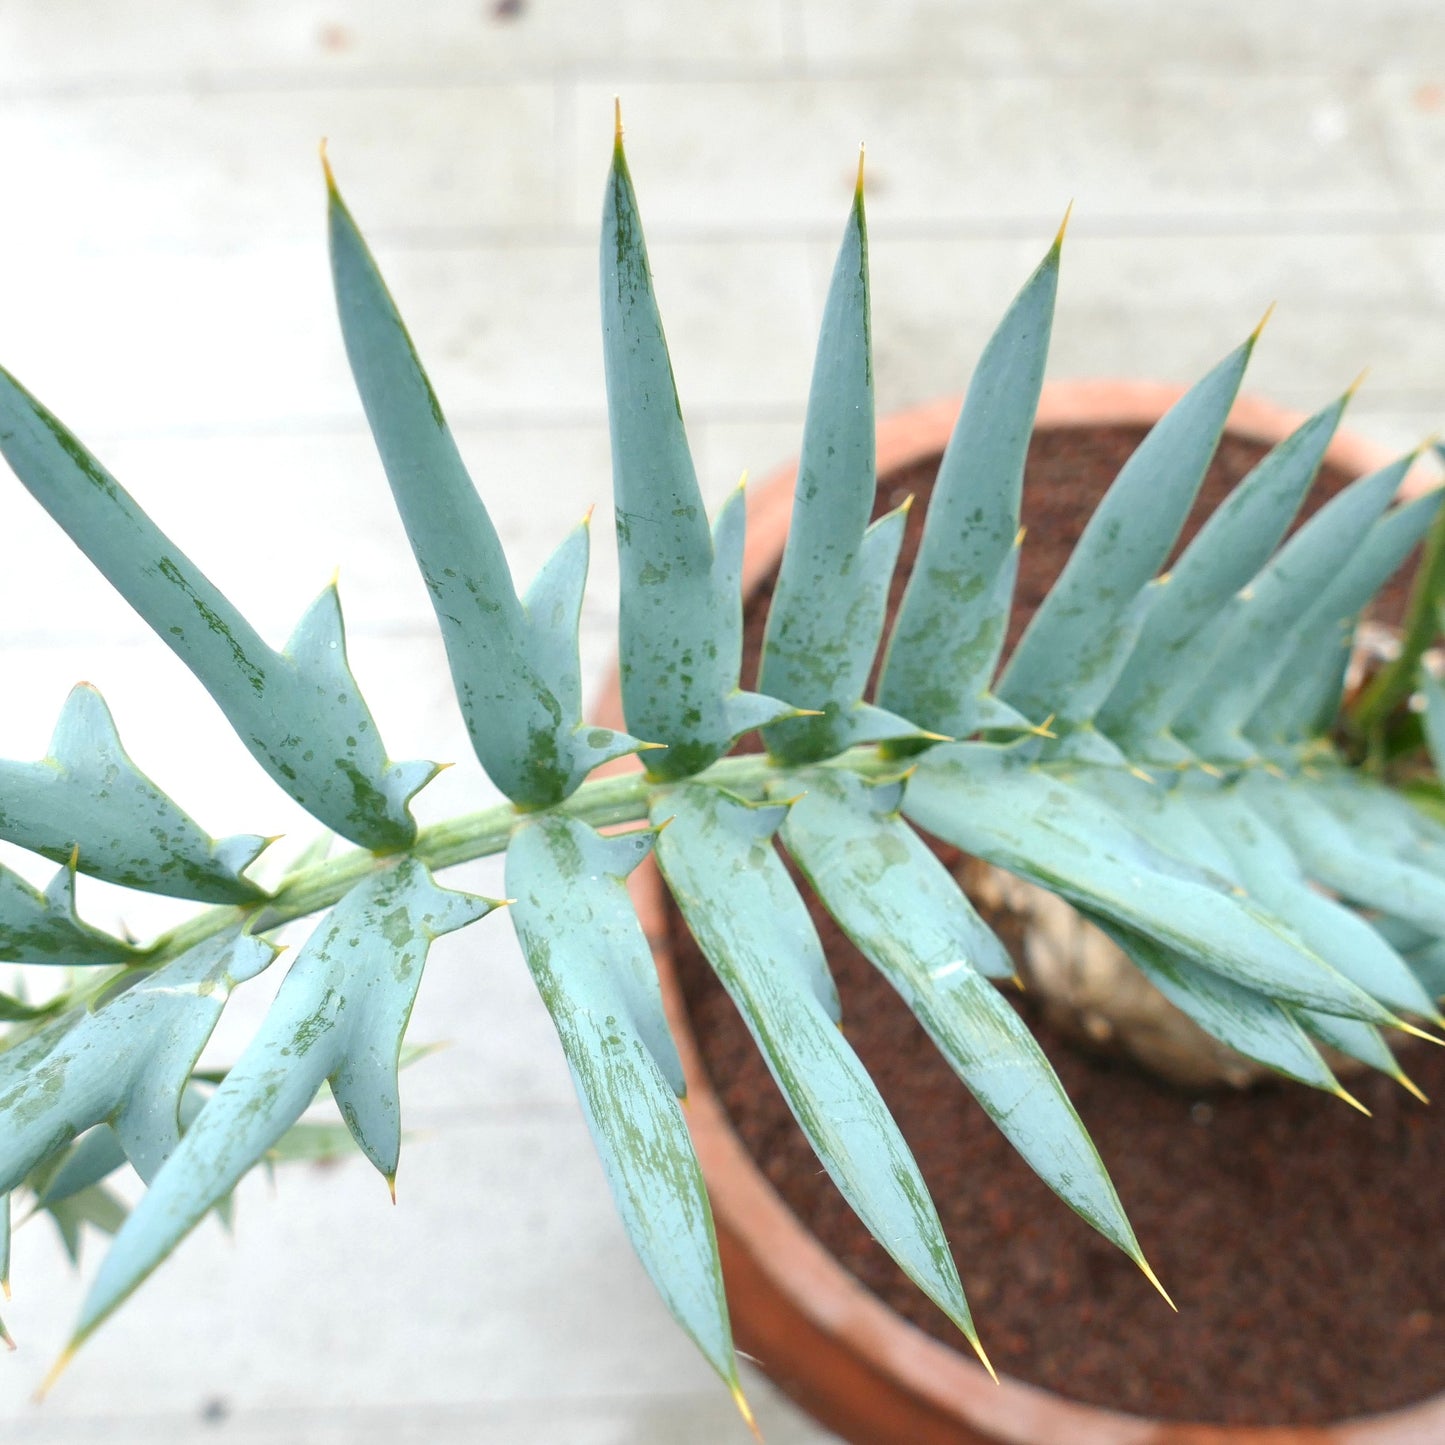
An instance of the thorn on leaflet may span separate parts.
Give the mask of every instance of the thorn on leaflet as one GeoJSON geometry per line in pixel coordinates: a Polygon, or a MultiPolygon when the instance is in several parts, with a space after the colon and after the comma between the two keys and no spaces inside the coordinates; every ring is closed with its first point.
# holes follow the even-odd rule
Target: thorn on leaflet
{"type": "Polygon", "coordinates": [[[975,1335],[969,1335],[969,1342],[975,1353],[995,1385],[999,1384],[998,1376],[981,1343],[975,1335]]]}
{"type": "Polygon", "coordinates": [[[1061,250],[1071,218],[1074,202],[1071,197],[1051,248],[1056,251],[1061,250]]]}
{"type": "Polygon", "coordinates": [[[77,1342],[73,1341],[64,1350],[52,1366],[35,1391],[33,1399],[37,1404],[42,1402],[72,1361],[78,1347],[77,1342]]]}
{"type": "Polygon", "coordinates": [[[1371,1111],[1362,1103],[1341,1086],[1337,1085],[1334,1091],[1338,1097],[1356,1109],[1367,1117],[1372,1117],[1371,1111]]]}
{"type": "Polygon", "coordinates": [[[1271,301],[1264,314],[1249,338],[1249,343],[1252,347],[1257,342],[1265,327],[1270,320],[1277,306],[1277,302],[1271,301]]]}
{"type": "Polygon", "coordinates": [[[1178,1314],[1178,1309],[1147,1261],[1141,1254],[1134,1260],[1146,1277],[1174,1312],[1178,1314]]]}
{"type": "Polygon", "coordinates": [[[734,1379],[728,1384],[735,1405],[740,1415],[754,1437],[762,1445],[763,1437],[754,1415],[738,1381],[734,1379]]]}
{"type": "Polygon", "coordinates": [[[325,181],[328,189],[332,194],[336,194],[337,188],[334,175],[329,160],[327,147],[328,142],[326,137],[321,137],[319,144],[319,156],[323,169],[325,181]]]}
{"type": "Polygon", "coordinates": [[[1393,1025],[1407,1034],[1438,1045],[1445,1046],[1445,1040],[1436,1035],[1412,1025],[1405,1021],[1396,1019],[1393,1025]]]}
{"type": "Polygon", "coordinates": [[[396,1179],[395,1173],[385,1176],[389,1192],[392,1205],[395,1206],[397,1202],[395,1178],[396,1179]]]}

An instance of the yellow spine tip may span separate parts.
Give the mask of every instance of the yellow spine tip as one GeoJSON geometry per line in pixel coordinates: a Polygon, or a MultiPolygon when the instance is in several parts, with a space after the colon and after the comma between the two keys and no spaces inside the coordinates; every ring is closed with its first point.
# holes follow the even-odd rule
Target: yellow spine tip
{"type": "Polygon", "coordinates": [[[319,155],[327,188],[333,194],[337,193],[337,188],[333,170],[329,161],[328,150],[328,142],[326,137],[322,137],[319,143],[319,155]]]}
{"type": "Polygon", "coordinates": [[[1134,765],[1130,765],[1128,770],[1132,775],[1146,783],[1152,784],[1155,780],[1153,776],[1145,770],[1134,765]]]}
{"type": "Polygon", "coordinates": [[[582,517],[580,525],[584,528],[590,527],[596,504],[594,503],[587,507],[582,517]]]}
{"type": "Polygon", "coordinates": [[[1073,198],[1068,204],[1052,245],[1052,250],[1056,252],[1062,248],[1070,221],[1074,204],[1073,198]]]}
{"type": "Polygon", "coordinates": [[[1147,1279],[1174,1312],[1178,1314],[1178,1308],[1145,1258],[1140,1255],[1135,1258],[1135,1262],[1147,1279]]]}
{"type": "Polygon", "coordinates": [[[1020,526],[1014,539],[1013,545],[1015,549],[1020,548],[1024,541],[1027,531],[1026,527],[1020,526]]]}
{"type": "Polygon", "coordinates": [[[763,1437],[754,1415],[742,1389],[740,1382],[735,1379],[729,1382],[729,1387],[732,1398],[740,1416],[756,1440],[763,1443],[763,1437]]]}
{"type": "Polygon", "coordinates": [[[735,490],[739,492],[745,491],[749,477],[749,471],[745,468],[741,473],[735,490]]]}
{"type": "Polygon", "coordinates": [[[969,1336],[969,1342],[980,1362],[996,1386],[1000,1382],[996,1371],[988,1357],[979,1339],[974,1336],[969,1336]]]}
{"type": "Polygon", "coordinates": [[[1252,347],[1256,343],[1275,311],[1278,302],[1271,301],[1256,327],[1249,337],[1249,343],[1252,347]]]}
{"type": "Polygon", "coordinates": [[[1408,1035],[1440,1045],[1445,1046],[1445,1041],[1439,1037],[1397,1018],[1393,1025],[1408,1035]]]}
{"type": "Polygon", "coordinates": [[[1397,1083],[1420,1102],[1428,1105],[1430,1101],[1428,1097],[1411,1078],[1402,1071],[1397,1071],[1394,1076],[1397,1083]]]}
{"type": "Polygon", "coordinates": [[[1022,975],[1016,972],[1010,976],[1009,982],[1021,992],[1027,992],[1027,985],[1022,975]]]}
{"type": "Polygon", "coordinates": [[[1346,389],[1343,395],[1343,402],[1349,403],[1360,389],[1370,372],[1370,367],[1366,366],[1359,373],[1346,389]]]}
{"type": "Polygon", "coordinates": [[[858,163],[855,190],[855,198],[861,202],[864,191],[865,156],[865,145],[860,142],[858,163]]]}
{"type": "Polygon", "coordinates": [[[385,1176],[391,1202],[394,1207],[397,1203],[396,1186],[396,1177],[394,1173],[385,1176]]]}
{"type": "Polygon", "coordinates": [[[1341,1086],[1337,1084],[1333,1092],[1342,1100],[1356,1109],[1367,1117],[1372,1117],[1371,1111],[1361,1102],[1341,1086]]]}
{"type": "Polygon", "coordinates": [[[42,1402],[73,1360],[78,1346],[73,1341],[59,1356],[37,1388],[33,1397],[36,1403],[42,1402]]]}
{"type": "Polygon", "coordinates": [[[623,128],[620,101],[620,95],[614,97],[614,145],[616,150],[621,150],[623,145],[623,128]]]}
{"type": "Polygon", "coordinates": [[[3,1291],[3,1295],[6,1301],[11,1300],[11,1286],[8,1274],[0,1280],[0,1291],[3,1291]]]}

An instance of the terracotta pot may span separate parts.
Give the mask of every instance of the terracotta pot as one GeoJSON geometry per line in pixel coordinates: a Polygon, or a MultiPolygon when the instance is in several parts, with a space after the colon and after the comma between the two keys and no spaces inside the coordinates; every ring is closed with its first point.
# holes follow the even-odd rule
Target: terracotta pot
{"type": "MultiPolygon", "coordinates": [[[[742,1146],[705,1074],[670,957],[662,880],[650,863],[633,874],[633,893],[656,959],[672,1027],[689,1080],[688,1121],[708,1185],[737,1342],[777,1384],[814,1417],[855,1445],[1365,1445],[1441,1445],[1445,1440],[1445,1396],[1389,1414],[1323,1427],[1201,1425],[1153,1420],[1080,1404],[1007,1377],[995,1385],[976,1363],[903,1320],[858,1283],[822,1246],[785,1205],[742,1146]]],[[[1046,386],[1036,421],[1038,429],[1152,425],[1183,389],[1152,383],[1082,382],[1046,386]]],[[[749,492],[745,591],[776,569],[789,522],[796,464],[778,470],[749,492]]],[[[959,408],[955,398],[885,418],[878,427],[879,476],[942,454],[959,408]]],[[[1232,412],[1228,430],[1245,439],[1273,445],[1305,418],[1247,397],[1232,412]]],[[[1325,462],[1357,476],[1386,464],[1393,455],[1344,433],[1333,442],[1325,462]]],[[[620,699],[615,674],[599,703],[599,722],[621,725],[620,699]]]]}

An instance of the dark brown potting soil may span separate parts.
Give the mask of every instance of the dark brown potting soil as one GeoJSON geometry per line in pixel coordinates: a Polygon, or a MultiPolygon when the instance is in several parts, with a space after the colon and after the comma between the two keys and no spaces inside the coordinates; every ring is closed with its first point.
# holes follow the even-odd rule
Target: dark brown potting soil
{"type": "MultiPolygon", "coordinates": [[[[1351,1081],[1374,1117],[1366,1119],[1335,1098],[1285,1084],[1242,1093],[1181,1093],[1122,1062],[1085,1056],[1032,1018],[1028,999],[1009,992],[1034,1029],[1102,1153],[1148,1257],[1180,1309],[1173,1315],[1131,1263],[1081,1223],[1023,1164],[948,1068],[911,1015],[819,907],[813,909],[843,1000],[845,1031],[895,1114],[938,1204],[986,1348],[1000,1370],[1076,1399],[1147,1415],[1222,1423],[1319,1423],[1400,1407],[1445,1390],[1445,1050],[1423,1046],[1410,1054],[1409,1072],[1441,1106],[1425,1108],[1383,1077],[1351,1081]]],[[[951,1344],[957,1334],[857,1222],[815,1160],[729,1001],[674,913],[672,929],[679,970],[705,1063],[739,1135],[789,1206],[852,1272],[895,1310],[951,1344]]],[[[1044,438],[1032,451],[1025,496],[1026,543],[1013,640],[1041,599],[1098,496],[1140,434],[1116,430],[1044,438]]],[[[1258,457],[1257,448],[1227,441],[1204,492],[1206,507],[1258,457]]],[[[882,508],[929,488],[931,467],[881,486],[882,508]]],[[[752,605],[747,628],[754,652],[760,641],[764,601],[752,605]]],[[[1397,583],[1381,611],[1398,617],[1405,590],[1397,583]]],[[[991,919],[1009,945],[1018,943],[1013,919],[991,919]]]]}

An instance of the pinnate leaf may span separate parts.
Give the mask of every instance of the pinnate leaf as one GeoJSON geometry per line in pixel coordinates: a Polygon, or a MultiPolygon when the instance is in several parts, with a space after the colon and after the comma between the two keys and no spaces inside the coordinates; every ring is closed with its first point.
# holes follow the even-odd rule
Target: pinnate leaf
{"type": "Polygon", "coordinates": [[[744,535],[743,496],[739,489],[726,502],[710,532],[686,436],[675,381],[654,293],[636,198],[622,148],[620,127],[605,197],[601,251],[602,318],[621,584],[619,637],[622,702],[628,728],[638,736],[665,746],[644,758],[650,775],[667,780],[691,775],[720,757],[737,735],[795,711],[782,702],[739,691],[742,628],[740,582],[744,535]]]}
{"type": "Polygon", "coordinates": [[[552,1018],[613,1197],[635,1250],[671,1313],[739,1400],[738,1376],[711,1214],[703,1179],[677,1102],[686,1089],[680,1062],[668,1030],[651,954],[626,889],[625,877],[652,850],[653,834],[644,830],[605,838],[581,822],[552,815],[522,824],[514,834],[507,853],[507,887],[515,896],[511,915],[525,958],[552,1018]]]}
{"type": "Polygon", "coordinates": [[[247,903],[263,897],[262,889],[240,876],[267,842],[257,835],[242,835],[216,842],[135,767],[122,746],[109,711],[97,690],[81,683],[70,692],[45,758],[32,764],[0,760],[0,837],[63,864],[74,858],[77,869],[125,886],[213,903],[247,903]]]}
{"type": "Polygon", "coordinates": [[[341,835],[373,850],[390,851],[410,845],[416,833],[406,802],[436,771],[430,763],[391,763],[347,663],[342,621],[334,584],[308,610],[282,653],[271,650],[234,606],[174,544],[59,419],[0,368],[0,451],[25,485],[109,581],[206,687],[252,755],[291,797],[341,835]]]}
{"type": "Polygon", "coordinates": [[[815,768],[797,779],[808,791],[790,807],[781,832],[788,851],[847,935],[890,983],[991,1118],[1040,1177],[1098,1231],[1141,1264],[1143,1255],[1095,1146],[1027,1026],[990,980],[1013,973],[1007,954],[938,859],[895,812],[902,792],[896,784],[874,789],[856,775],[837,768],[815,768]]]}
{"type": "Polygon", "coordinates": [[[324,1081],[329,1082],[345,1121],[361,1150],[390,1181],[395,1177],[400,1141],[400,1110],[397,1083],[398,1054],[432,939],[484,917],[492,902],[438,887],[423,864],[406,856],[366,878],[322,919],[290,968],[262,1025],[169,1157],[117,1237],[84,1304],[72,1349],[109,1315],[296,1122],[324,1081]]]}
{"type": "Polygon", "coordinates": [[[337,305],[351,368],[397,505],[441,627],[456,692],[476,754],[499,789],[529,810],[553,805],[572,793],[593,766],[636,749],[634,738],[582,723],[578,625],[588,561],[589,532],[584,522],[563,542],[525,601],[519,600],[496,530],[467,470],[401,316],[328,168],[330,250],[337,305]]]}
{"type": "Polygon", "coordinates": [[[702,784],[684,784],[661,793],[650,810],[656,825],[672,819],[657,843],[660,866],[684,918],[759,1046],[768,1067],[818,1157],[854,1211],[904,1271],[949,1316],[981,1354],[977,1336],[940,1221],[914,1158],[874,1084],[837,1025],[837,998],[812,921],[770,840],[788,810],[785,805],[751,805],[702,784]]]}

